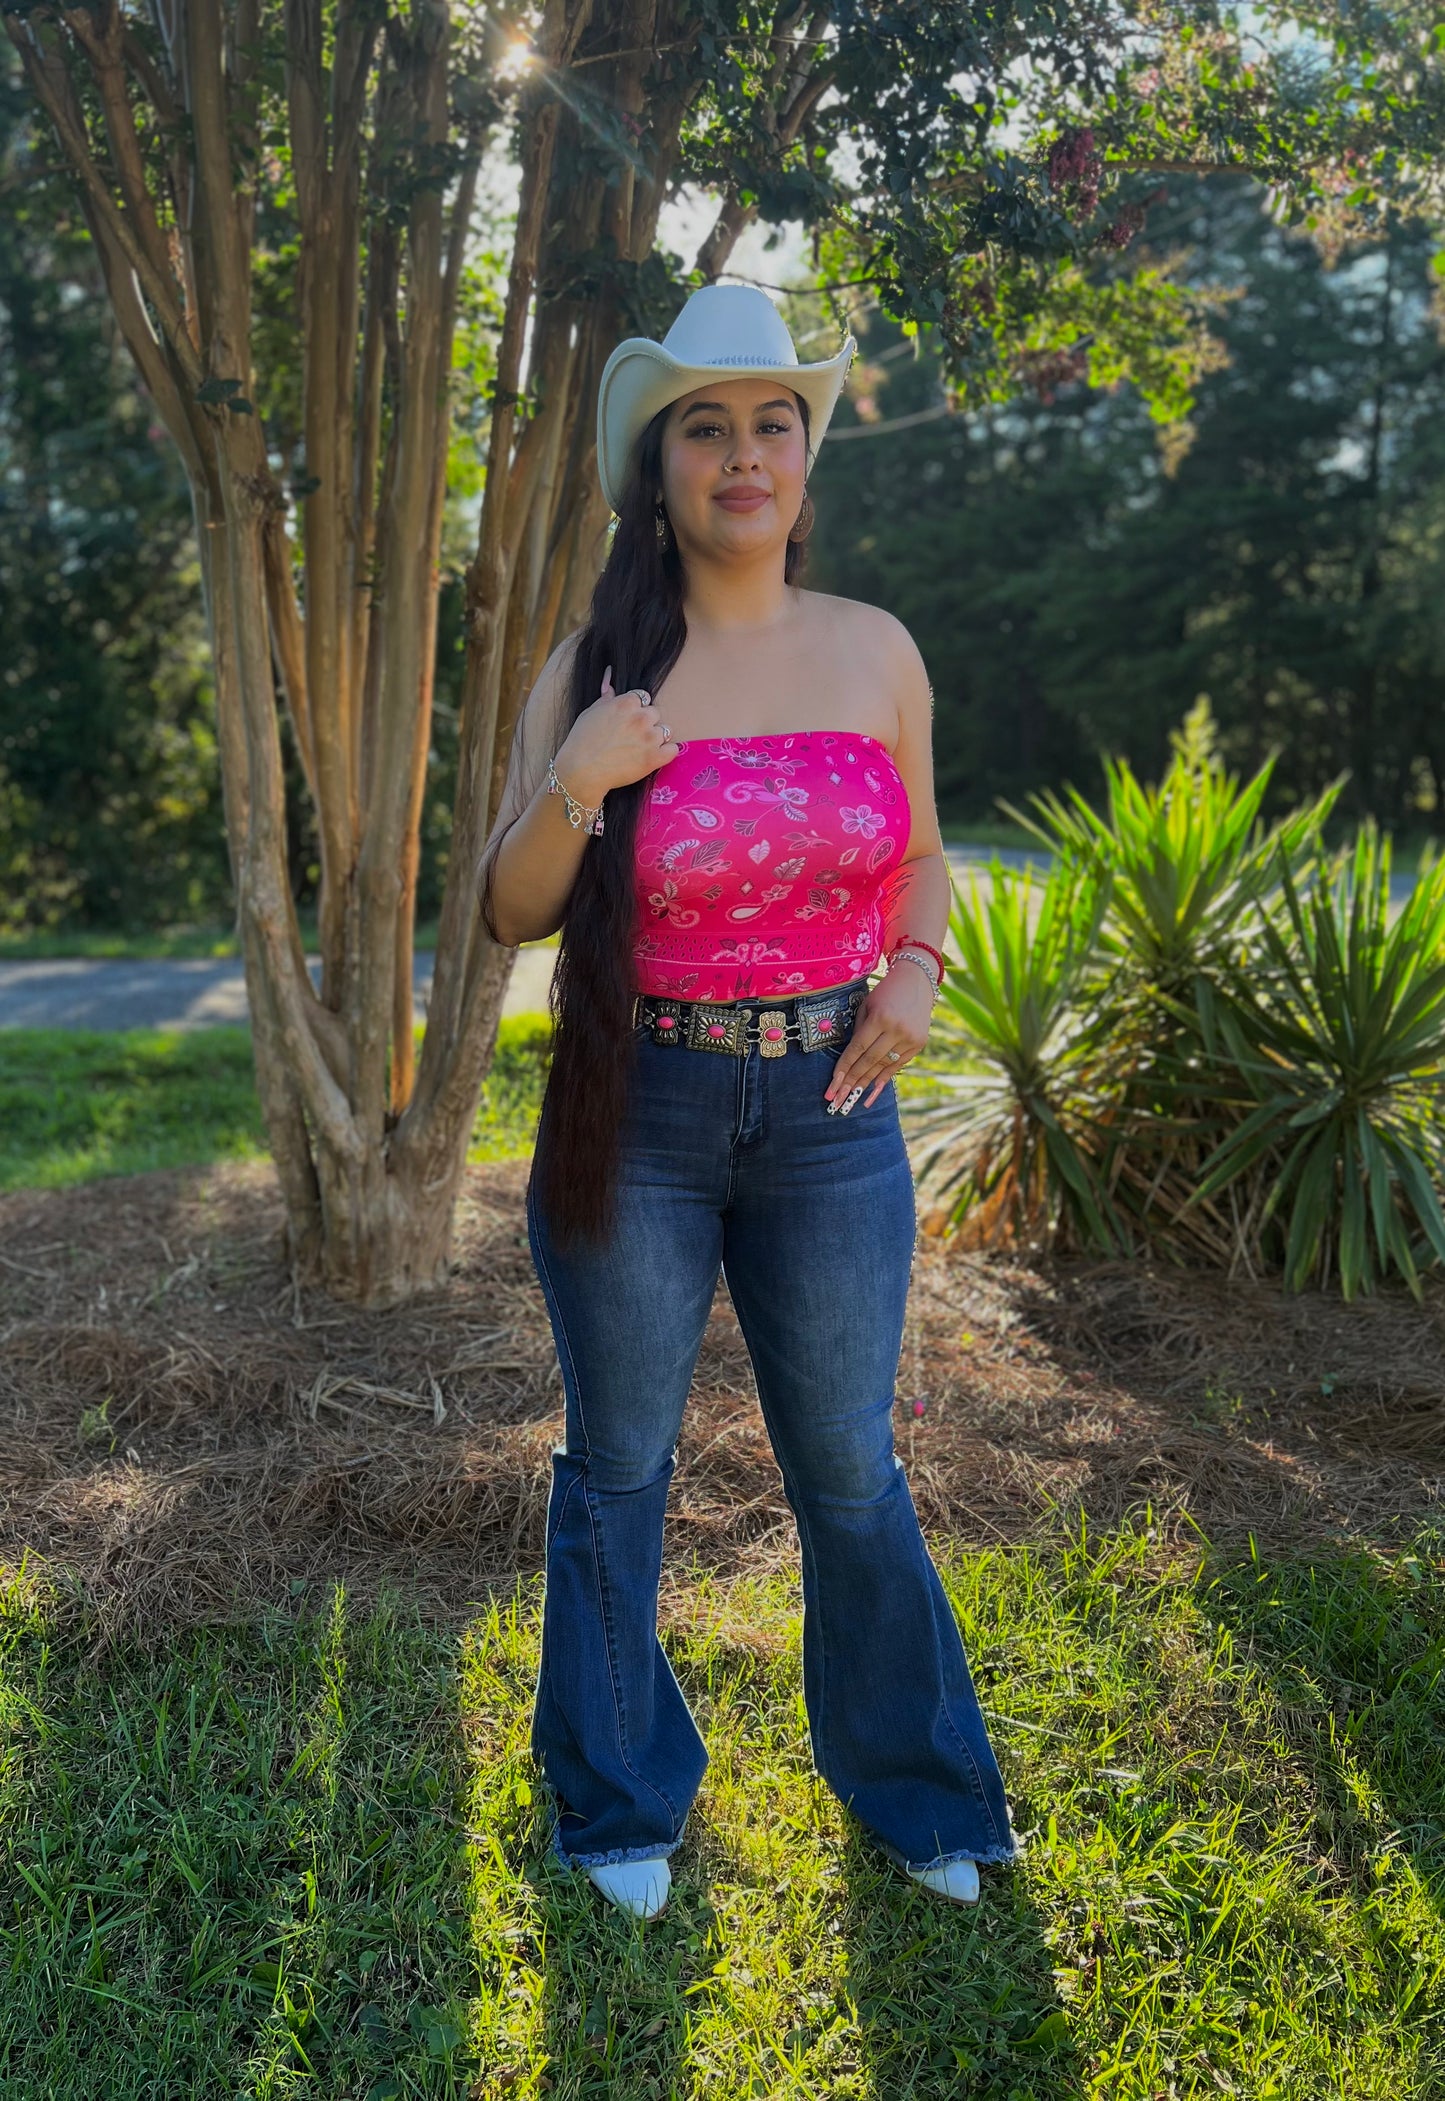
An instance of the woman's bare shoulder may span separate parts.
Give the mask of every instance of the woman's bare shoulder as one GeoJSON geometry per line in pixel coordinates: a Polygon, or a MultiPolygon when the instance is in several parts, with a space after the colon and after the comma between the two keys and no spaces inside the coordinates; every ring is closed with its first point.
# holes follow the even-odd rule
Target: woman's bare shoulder
{"type": "Polygon", "coordinates": [[[852,657],[860,650],[871,664],[907,674],[919,660],[918,648],[905,624],[886,609],[870,603],[828,593],[805,591],[804,597],[819,634],[852,657]]]}

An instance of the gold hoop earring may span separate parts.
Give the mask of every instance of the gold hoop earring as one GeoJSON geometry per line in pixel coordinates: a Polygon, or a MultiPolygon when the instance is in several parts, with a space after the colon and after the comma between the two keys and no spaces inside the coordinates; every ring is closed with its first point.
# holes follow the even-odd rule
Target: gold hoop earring
{"type": "Polygon", "coordinates": [[[805,485],[803,501],[798,517],[788,535],[790,541],[801,542],[807,539],[814,527],[816,515],[814,506],[805,485]]]}

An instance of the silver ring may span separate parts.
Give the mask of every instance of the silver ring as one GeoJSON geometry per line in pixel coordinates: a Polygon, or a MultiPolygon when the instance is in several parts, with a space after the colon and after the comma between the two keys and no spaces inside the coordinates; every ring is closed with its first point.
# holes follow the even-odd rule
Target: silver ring
{"type": "Polygon", "coordinates": [[[890,1051],[886,1054],[891,1061],[897,1061],[901,1058],[901,1054],[895,1051],[890,1051]]]}

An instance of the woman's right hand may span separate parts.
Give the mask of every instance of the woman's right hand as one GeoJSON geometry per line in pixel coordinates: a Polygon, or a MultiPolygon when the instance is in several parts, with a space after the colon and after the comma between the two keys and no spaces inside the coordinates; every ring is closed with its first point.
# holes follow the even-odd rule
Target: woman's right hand
{"type": "Polygon", "coordinates": [[[638,781],[679,754],[678,740],[661,736],[666,720],[642,689],[613,690],[610,664],[604,673],[600,697],[578,715],[554,760],[556,772],[570,793],[589,807],[598,805],[606,791],[638,781]]]}

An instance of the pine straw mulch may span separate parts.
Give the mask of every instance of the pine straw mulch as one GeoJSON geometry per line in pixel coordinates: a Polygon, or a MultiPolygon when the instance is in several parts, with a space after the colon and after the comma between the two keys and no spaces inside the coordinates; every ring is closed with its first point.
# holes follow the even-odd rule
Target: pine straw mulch
{"type": "MultiPolygon", "coordinates": [[[[339,1576],[362,1598],[400,1580],[443,1615],[459,1609],[490,1582],[540,1567],[551,1450],[561,1430],[561,1380],[524,1230],[525,1160],[474,1168],[459,1211],[456,1275],[447,1293],[398,1314],[355,1313],[295,1286],[279,1255],[279,1203],[266,1165],[149,1175],[0,1199],[0,1561],[42,1566],[90,1608],[102,1636],[230,1617],[339,1576]]],[[[1253,1534],[1272,1549],[1352,1536],[1390,1545],[1440,1508],[1445,1470],[1445,1289],[1432,1289],[1422,1309],[1402,1295],[1351,1305],[1208,1275],[1121,1265],[1024,1267],[920,1238],[898,1389],[898,1438],[925,1528],[973,1543],[1018,1540],[1058,1526],[1080,1504],[1102,1526],[1150,1503],[1162,1538],[1194,1522],[1219,1544],[1253,1534]]],[[[720,1284],[694,1383],[670,1508],[669,1579],[703,1566],[723,1576],[792,1559],[795,1541],[725,1284],[720,1284]]]]}

